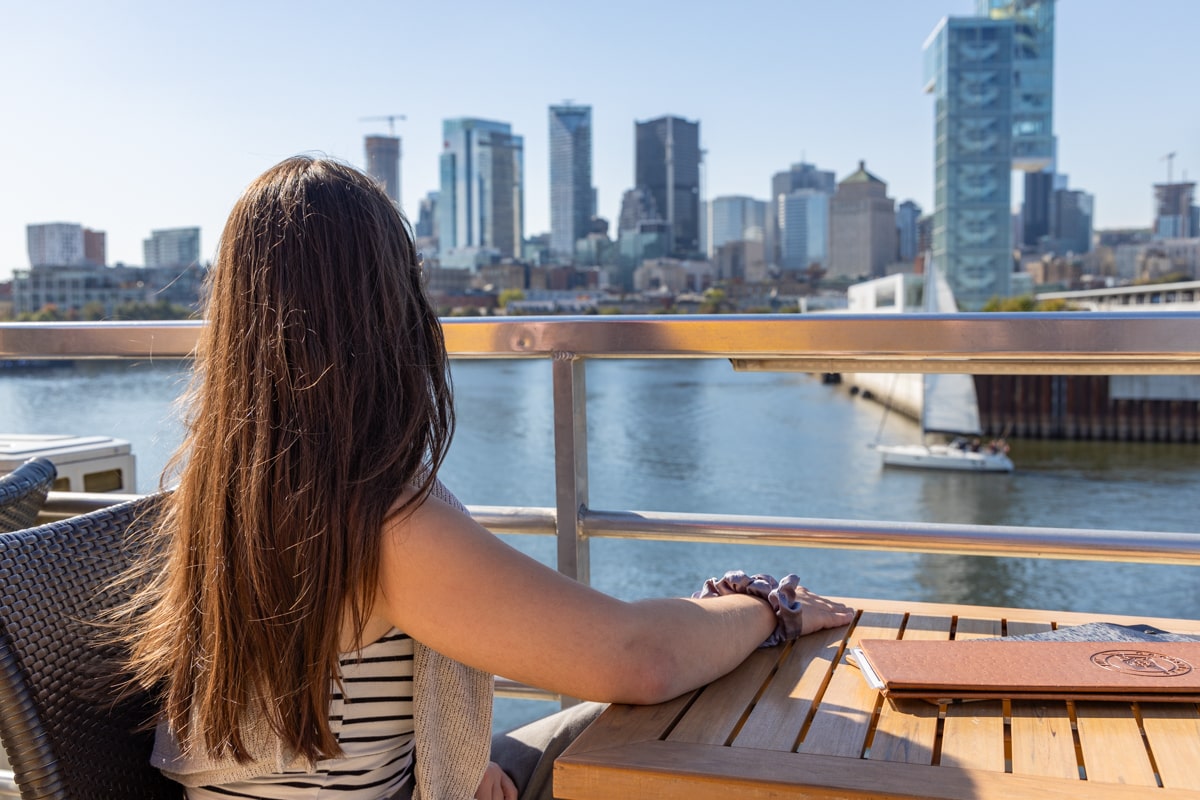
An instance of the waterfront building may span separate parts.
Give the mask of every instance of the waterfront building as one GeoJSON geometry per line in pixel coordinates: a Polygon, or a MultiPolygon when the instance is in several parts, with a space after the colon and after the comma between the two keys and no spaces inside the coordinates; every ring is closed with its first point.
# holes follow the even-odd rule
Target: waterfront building
{"type": "Polygon", "coordinates": [[[722,281],[761,283],[768,279],[768,272],[765,261],[764,246],[762,241],[746,240],[733,240],[721,244],[717,249],[714,261],[716,278],[722,281]]]}
{"type": "Polygon", "coordinates": [[[144,265],[149,268],[172,268],[185,267],[198,263],[200,259],[200,227],[187,227],[183,228],[164,229],[152,231],[151,236],[143,241],[144,265]]]}
{"type": "Polygon", "coordinates": [[[710,258],[714,257],[721,246],[730,242],[763,242],[765,233],[767,210],[767,203],[747,196],[721,196],[707,203],[706,250],[710,258]]]}
{"type": "Polygon", "coordinates": [[[401,138],[396,136],[368,135],[364,140],[366,172],[382,186],[390,199],[399,207],[401,203],[401,138]]]}
{"type": "Polygon", "coordinates": [[[1154,185],[1155,215],[1153,229],[1155,237],[1163,239],[1178,238],[1189,238],[1200,234],[1194,222],[1200,214],[1194,204],[1195,182],[1170,182],[1154,185]]]}
{"type": "Polygon", "coordinates": [[[1011,295],[1012,251],[1010,172],[1014,167],[1027,172],[1041,172],[1054,163],[1054,141],[1052,129],[1054,0],[977,0],[978,17],[945,17],[925,42],[926,91],[935,96],[935,195],[933,255],[963,310],[977,310],[992,297],[1011,295]]]}
{"type": "Polygon", "coordinates": [[[523,237],[523,137],[513,134],[508,123],[469,118],[458,118],[443,121],[444,150],[440,157],[440,188],[437,206],[439,254],[457,248],[490,248],[508,257],[519,258],[523,237]]]}
{"type": "Polygon", "coordinates": [[[152,268],[120,266],[108,268],[90,264],[64,265],[41,265],[25,270],[15,270],[13,280],[13,314],[34,313],[50,306],[65,314],[77,314],[92,309],[100,310],[104,317],[111,317],[119,306],[132,303],[154,304],[162,301],[194,309],[198,309],[207,268],[194,261],[190,264],[152,268]]]}
{"type": "Polygon", "coordinates": [[[665,258],[646,259],[634,272],[634,289],[639,292],[676,295],[687,292],[702,292],[713,284],[715,277],[711,262],[704,260],[665,258]]]}
{"type": "Polygon", "coordinates": [[[777,204],[778,212],[777,223],[781,254],[781,266],[787,270],[802,271],[813,265],[823,266],[827,263],[829,214],[829,194],[817,189],[798,189],[788,194],[779,196],[777,204]]]}
{"type": "Polygon", "coordinates": [[[813,189],[832,196],[836,189],[836,176],[834,172],[819,169],[816,165],[802,161],[792,164],[788,170],[775,173],[772,177],[769,198],[770,207],[764,237],[767,259],[770,265],[782,265],[782,249],[780,240],[778,223],[781,198],[799,189],[813,189]]]}
{"type": "Polygon", "coordinates": [[[899,261],[912,263],[918,253],[919,235],[919,224],[922,208],[912,200],[905,200],[896,207],[895,220],[897,235],[897,257],[899,261]]]}
{"type": "Polygon", "coordinates": [[[701,156],[699,123],[671,115],[643,122],[635,122],[635,186],[647,190],[654,199],[656,208],[668,224],[671,236],[669,253],[687,257],[700,252],[700,168],[701,156]]]}
{"type": "Polygon", "coordinates": [[[106,235],[104,231],[93,230],[85,227],[83,233],[84,261],[89,264],[100,266],[105,266],[107,262],[106,257],[106,235]]]}
{"type": "Polygon", "coordinates": [[[592,171],[592,115],[590,106],[574,105],[569,103],[549,106],[549,151],[551,250],[555,257],[569,260],[574,257],[576,242],[587,235],[589,223],[596,211],[592,171]]]}
{"type": "Polygon", "coordinates": [[[85,263],[84,229],[81,224],[59,222],[27,225],[27,249],[31,267],[56,265],[80,265],[85,263]]]}
{"type": "Polygon", "coordinates": [[[865,161],[860,161],[857,170],[840,182],[830,202],[829,223],[830,230],[827,275],[831,277],[878,277],[884,275],[887,266],[896,260],[896,219],[894,201],[887,196],[885,182],[865,169],[865,161]]]}

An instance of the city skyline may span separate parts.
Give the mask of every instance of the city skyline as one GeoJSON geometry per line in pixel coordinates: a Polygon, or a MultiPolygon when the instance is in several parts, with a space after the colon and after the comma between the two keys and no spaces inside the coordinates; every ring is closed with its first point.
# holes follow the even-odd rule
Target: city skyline
{"type": "MultiPolygon", "coordinates": [[[[593,176],[599,214],[615,225],[623,191],[633,187],[635,122],[671,115],[701,123],[704,197],[741,195],[766,200],[772,175],[805,160],[844,179],[865,159],[898,203],[911,198],[927,212],[933,209],[933,100],[922,93],[922,45],[942,17],[975,14],[972,0],[916,0],[908,3],[750,4],[733,19],[716,3],[637,5],[623,1],[599,8],[544,9],[522,2],[503,10],[469,2],[450,39],[444,16],[434,8],[267,2],[247,8],[219,2],[187,9],[188,40],[179,39],[179,14],[145,2],[128,2],[122,14],[81,3],[11,9],[0,37],[0,68],[11,77],[0,88],[0,104],[9,123],[0,131],[4,178],[0,195],[0,280],[28,265],[25,225],[70,221],[107,233],[108,262],[141,263],[141,243],[152,230],[200,226],[202,258],[211,258],[225,216],[241,188],[265,167],[295,152],[322,152],[363,167],[363,137],[385,131],[363,117],[396,115],[403,149],[403,209],[415,224],[420,199],[437,188],[442,120],[466,116],[503,120],[525,139],[525,236],[550,231],[546,109],[567,100],[593,108],[593,176]],[[537,47],[494,46],[502,23],[521,24],[523,35],[506,41],[544,41],[537,47]],[[662,30],[677,31],[678,43],[665,47],[662,30]]],[[[1165,181],[1172,152],[1175,181],[1200,172],[1200,111],[1184,100],[1188,72],[1175,64],[1200,29],[1200,3],[1160,0],[1131,15],[1124,4],[1062,0],[1056,11],[1055,112],[1059,171],[1095,198],[1095,227],[1150,227],[1153,215],[1153,184],[1165,181]]]]}

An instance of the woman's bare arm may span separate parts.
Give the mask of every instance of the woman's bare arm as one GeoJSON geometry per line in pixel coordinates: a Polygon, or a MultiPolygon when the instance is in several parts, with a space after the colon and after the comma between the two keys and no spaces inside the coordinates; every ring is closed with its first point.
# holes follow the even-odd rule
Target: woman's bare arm
{"type": "MultiPolygon", "coordinates": [[[[513,549],[463,514],[431,497],[410,515],[392,520],[384,530],[379,592],[375,613],[439,652],[468,664],[521,682],[585,699],[639,703],[661,702],[712,680],[735,667],[774,630],[775,616],[766,602],[743,594],[700,600],[680,598],[623,602],[580,584],[513,549]]],[[[850,620],[837,610],[815,607],[814,625],[844,624],[850,620]]]]}

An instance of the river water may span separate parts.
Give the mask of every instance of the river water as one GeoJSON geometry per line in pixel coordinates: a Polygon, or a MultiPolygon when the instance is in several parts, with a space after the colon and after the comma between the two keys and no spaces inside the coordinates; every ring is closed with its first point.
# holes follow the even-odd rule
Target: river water
{"type": "MultiPolygon", "coordinates": [[[[804,374],[735,373],[726,361],[592,361],[587,368],[590,504],[592,508],[1115,529],[1199,533],[1200,447],[1171,444],[1013,441],[1014,474],[984,475],[881,469],[871,442],[919,440],[915,423],[804,374]]],[[[1194,618],[1200,608],[1200,570],[1184,567],[730,545],[596,540],[592,544],[592,583],[602,590],[628,599],[690,593],[707,577],[734,568],[775,573],[796,572],[815,591],[844,595],[1194,618]]],[[[0,431],[105,435],[129,439],[138,460],[138,490],[150,491],[181,435],[174,401],[188,383],[188,362],[162,361],[153,363],[89,362],[0,373],[0,431]]],[[[459,427],[442,477],[466,504],[554,506],[551,372],[548,361],[453,361],[459,427]]],[[[554,545],[550,537],[506,536],[514,545],[552,564],[554,545]]]]}

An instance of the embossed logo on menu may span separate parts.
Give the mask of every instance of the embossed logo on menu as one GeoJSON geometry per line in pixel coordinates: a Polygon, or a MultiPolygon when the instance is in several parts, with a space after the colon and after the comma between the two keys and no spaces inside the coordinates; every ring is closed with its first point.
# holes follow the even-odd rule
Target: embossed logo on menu
{"type": "Polygon", "coordinates": [[[1092,654],[1091,661],[1098,666],[1124,674],[1148,677],[1177,677],[1190,673],[1193,668],[1191,664],[1181,658],[1144,650],[1108,650],[1092,654]]]}

